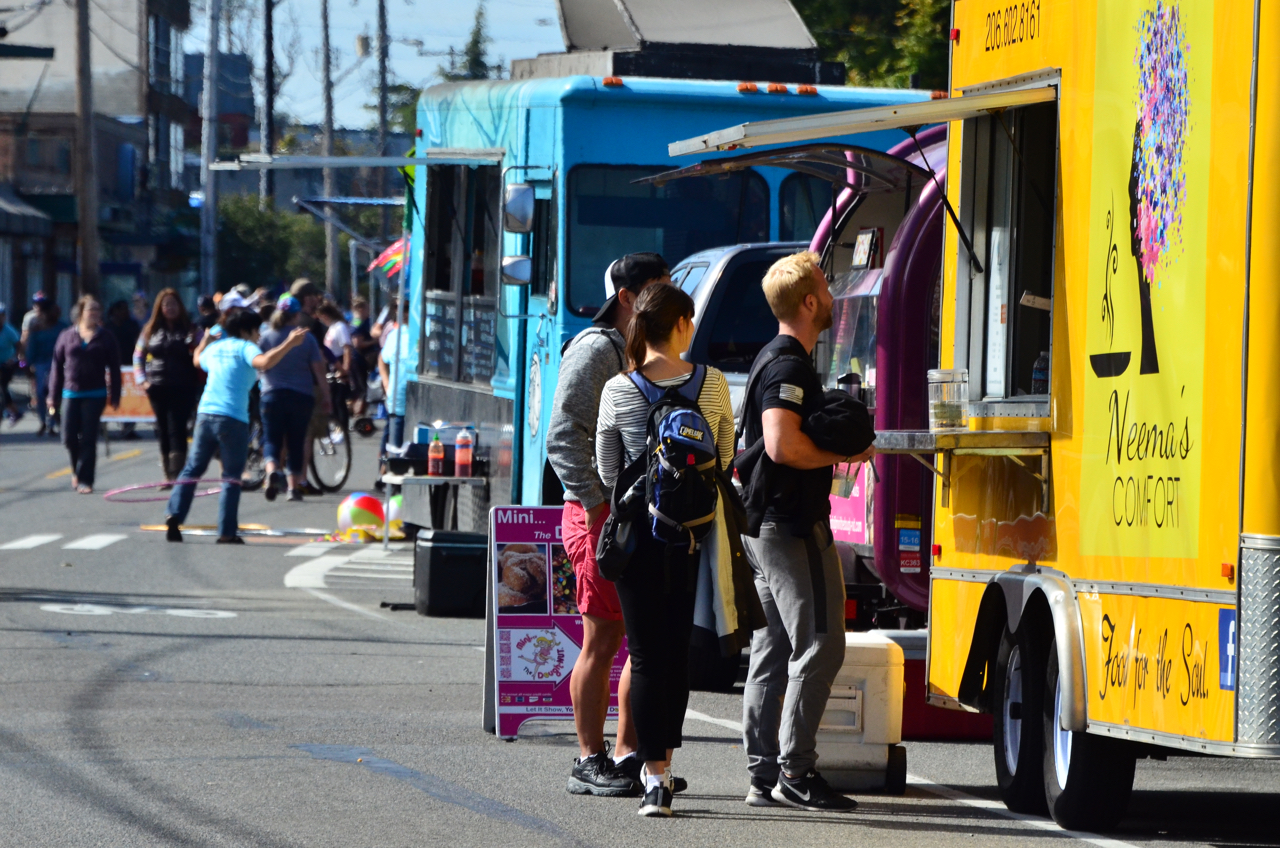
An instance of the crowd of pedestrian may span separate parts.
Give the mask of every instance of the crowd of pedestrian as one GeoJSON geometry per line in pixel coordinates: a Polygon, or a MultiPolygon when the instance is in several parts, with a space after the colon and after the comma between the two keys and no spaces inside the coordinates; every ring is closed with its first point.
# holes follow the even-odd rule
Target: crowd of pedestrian
{"type": "MultiPolygon", "coordinates": [[[[107,310],[94,295],[83,296],[71,307],[69,324],[55,301],[38,291],[19,328],[9,322],[7,305],[0,303],[0,411],[15,424],[27,411],[9,391],[12,379],[24,369],[32,378],[30,406],[41,420],[37,435],[60,436],[68,452],[73,490],[87,494],[94,490],[98,439],[107,409],[119,410],[123,391],[121,368],[131,366],[133,383],[145,393],[151,409],[166,489],[204,473],[214,454],[222,459],[222,515],[232,517],[226,537],[235,536],[234,515],[240,487],[225,482],[240,479],[250,435],[241,447],[233,421],[249,424],[260,415],[262,448],[268,473],[264,493],[269,500],[286,491],[289,501],[323,493],[307,481],[305,470],[314,437],[327,435],[335,402],[365,416],[370,371],[377,373],[381,348],[377,338],[395,331],[394,306],[371,321],[366,300],[354,298],[350,320],[313,282],[301,277],[279,298],[243,283],[222,294],[198,298],[195,313],[189,313],[177,289],[165,288],[148,304],[139,293],[131,302],[117,299],[107,310]],[[250,375],[231,367],[224,355],[235,348],[246,354],[250,375]],[[235,342],[214,353],[220,342],[235,342]],[[331,400],[331,385],[340,399],[331,400]]],[[[185,514],[183,486],[177,486],[170,515],[185,514]]],[[[135,421],[124,421],[121,436],[136,439],[135,421]]]]}
{"type": "Polygon", "coordinates": [[[640,815],[671,816],[672,798],[688,784],[670,772],[689,698],[688,660],[699,571],[707,558],[725,566],[709,568],[716,581],[748,562],[750,571],[717,585],[715,596],[736,609],[739,632],[717,634],[722,644],[750,644],[751,656],[743,708],[749,804],[847,813],[857,803],[830,788],[817,770],[816,729],[844,656],[844,583],[829,524],[828,500],[835,463],[868,461],[875,449],[830,432],[831,405],[847,414],[847,401],[825,391],[811,358],[820,333],[831,325],[833,299],[816,255],[803,252],[777,261],[763,279],[764,294],[779,324],[779,335],[758,355],[749,376],[737,433],[724,374],[683,360],[694,332],[694,303],[675,286],[663,257],[650,253],[625,255],[606,271],[607,300],[592,322],[564,349],[547,438],[548,457],[566,492],[561,535],[574,569],[585,638],[570,683],[580,753],[569,775],[569,793],[641,798],[640,815]],[[629,655],[618,686],[618,731],[612,751],[603,734],[609,703],[609,675],[625,634],[629,655]],[[728,480],[730,469],[738,475],[743,497],[728,480]]]}

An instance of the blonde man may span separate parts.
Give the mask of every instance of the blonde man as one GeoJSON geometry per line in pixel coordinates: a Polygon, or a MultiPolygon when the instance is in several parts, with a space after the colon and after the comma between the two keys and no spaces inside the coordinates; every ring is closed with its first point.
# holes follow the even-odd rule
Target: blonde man
{"type": "Polygon", "coordinates": [[[742,424],[748,449],[760,441],[773,465],[760,535],[743,537],[769,626],[754,633],[744,699],[744,739],[751,781],[746,801],[751,806],[787,805],[814,811],[847,812],[857,807],[854,801],[832,791],[816,770],[816,732],[834,681],[844,659],[844,587],[842,570],[829,527],[829,500],[833,465],[847,458],[819,449],[801,429],[801,422],[824,407],[824,388],[810,358],[821,332],[831,327],[833,299],[815,253],[803,252],[777,260],[762,281],[765,296],[779,324],[779,335],[762,350],[752,367],[742,413],[742,424]]]}

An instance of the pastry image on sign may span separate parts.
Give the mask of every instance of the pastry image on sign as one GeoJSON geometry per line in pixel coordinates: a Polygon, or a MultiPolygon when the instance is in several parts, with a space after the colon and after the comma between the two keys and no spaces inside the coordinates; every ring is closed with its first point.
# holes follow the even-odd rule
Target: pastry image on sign
{"type": "Polygon", "coordinates": [[[546,545],[533,543],[513,543],[500,546],[496,561],[497,604],[500,612],[506,614],[548,614],[548,562],[546,545]]]}

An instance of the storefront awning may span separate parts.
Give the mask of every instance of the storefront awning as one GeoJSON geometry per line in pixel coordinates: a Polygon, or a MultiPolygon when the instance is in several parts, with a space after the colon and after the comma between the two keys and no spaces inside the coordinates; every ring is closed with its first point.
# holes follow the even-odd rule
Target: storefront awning
{"type": "Polygon", "coordinates": [[[669,144],[669,155],[673,156],[824,139],[880,130],[908,128],[971,118],[1006,109],[1054,101],[1057,97],[1057,87],[1047,85],[1038,87],[971,95],[954,98],[746,123],[669,144]]]}
{"type": "Polygon", "coordinates": [[[0,234],[7,235],[50,236],[52,230],[52,221],[51,217],[18,197],[8,185],[0,185],[0,234]]]}
{"type": "Polygon", "coordinates": [[[752,167],[780,167],[814,176],[832,183],[840,188],[849,188],[859,192],[898,191],[910,186],[913,179],[919,184],[930,178],[930,172],[905,159],[872,149],[848,145],[827,143],[806,145],[780,150],[772,150],[706,160],[690,166],[639,179],[634,183],[663,185],[675,179],[730,173],[752,167]]]}

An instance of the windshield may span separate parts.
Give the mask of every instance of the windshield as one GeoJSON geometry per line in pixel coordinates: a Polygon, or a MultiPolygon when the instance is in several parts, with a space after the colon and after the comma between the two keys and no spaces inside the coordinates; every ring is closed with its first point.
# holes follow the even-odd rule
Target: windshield
{"type": "Polygon", "coordinates": [[[662,186],[633,184],[634,180],[664,171],[663,167],[579,165],[570,172],[568,182],[568,266],[567,289],[569,308],[578,315],[591,316],[604,301],[603,275],[611,261],[629,253],[647,251],[660,253],[671,267],[697,251],[740,243],[769,240],[769,189],[763,177],[749,169],[724,176],[681,179],[662,186]]]}
{"type": "Polygon", "coordinates": [[[737,264],[717,286],[717,301],[710,316],[713,323],[704,349],[697,351],[697,361],[713,365],[723,371],[747,373],[757,354],[778,334],[778,323],[765,298],[762,286],[763,277],[773,262],[790,251],[783,251],[737,264]]]}

